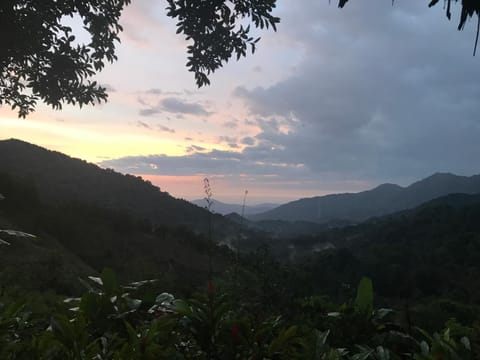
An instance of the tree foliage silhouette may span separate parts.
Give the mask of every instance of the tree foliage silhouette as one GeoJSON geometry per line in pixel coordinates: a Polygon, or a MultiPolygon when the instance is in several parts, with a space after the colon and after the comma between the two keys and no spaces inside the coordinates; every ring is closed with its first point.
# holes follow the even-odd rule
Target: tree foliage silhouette
{"type": "Polygon", "coordinates": [[[61,0],[2,0],[0,7],[0,31],[2,38],[0,57],[0,105],[7,104],[18,111],[19,117],[24,117],[35,108],[39,100],[59,110],[63,103],[85,105],[107,100],[106,89],[92,80],[93,76],[104,67],[106,61],[111,62],[116,61],[115,42],[119,40],[118,36],[122,29],[118,22],[124,8],[131,0],[91,1],[61,0]],[[88,44],[78,44],[70,26],[63,25],[65,17],[78,15],[82,19],[84,28],[90,36],[88,44]]]}
{"type": "MultiPolygon", "coordinates": [[[[0,4],[0,31],[2,38],[0,57],[0,105],[6,104],[18,110],[18,116],[24,117],[34,110],[39,100],[59,110],[65,103],[81,106],[106,101],[107,97],[106,89],[92,79],[107,63],[116,61],[115,46],[123,27],[118,23],[123,10],[132,0],[90,0],[86,1],[70,0],[3,0],[0,4]],[[65,17],[79,16],[90,37],[87,43],[77,41],[73,29],[65,24],[65,17]]],[[[167,15],[178,20],[177,31],[193,42],[188,47],[188,67],[195,75],[197,86],[209,85],[208,75],[220,67],[234,54],[239,58],[246,55],[248,48],[254,53],[259,38],[250,37],[250,26],[244,26],[245,21],[259,28],[275,28],[280,19],[271,15],[277,0],[248,1],[244,0],[220,1],[167,0],[167,15]]]]}
{"type": "MultiPolygon", "coordinates": [[[[476,0],[461,0],[461,9],[459,22],[458,26],[458,30],[463,30],[465,26],[467,19],[477,15],[477,30],[474,48],[473,54],[475,57],[479,37],[480,29],[480,2],[476,0]]],[[[444,6],[447,18],[451,21],[451,12],[452,2],[458,3],[460,0],[444,0],[444,6]]],[[[343,8],[349,0],[339,0],[338,7],[343,8]]],[[[436,5],[440,0],[430,0],[428,6],[431,7],[436,5]]],[[[394,4],[395,0],[392,0],[392,5],[394,4]]]]}
{"type": "MultiPolygon", "coordinates": [[[[58,110],[66,103],[81,106],[106,101],[107,97],[106,89],[94,80],[94,76],[104,68],[106,62],[116,61],[115,46],[122,28],[119,22],[122,11],[132,0],[2,0],[0,4],[0,33],[2,37],[0,48],[0,105],[6,104],[17,110],[19,117],[24,117],[34,110],[38,102],[43,102],[58,110]],[[65,25],[65,17],[79,16],[90,37],[87,43],[78,42],[72,28],[65,25]]],[[[208,76],[221,67],[233,56],[238,59],[254,52],[259,39],[251,36],[252,28],[275,28],[281,19],[272,15],[277,0],[167,0],[166,14],[177,21],[177,32],[191,42],[187,47],[188,58],[186,66],[195,76],[196,83],[199,87],[210,84],[208,76]]],[[[462,0],[459,29],[463,29],[468,18],[480,14],[480,2],[475,0],[462,0]]],[[[451,17],[451,0],[445,0],[447,17],[451,17]]],[[[338,7],[344,7],[349,0],[339,0],[338,7]]],[[[429,6],[437,4],[439,0],[431,0],[429,6]]],[[[479,19],[475,49],[478,39],[479,19]]]]}

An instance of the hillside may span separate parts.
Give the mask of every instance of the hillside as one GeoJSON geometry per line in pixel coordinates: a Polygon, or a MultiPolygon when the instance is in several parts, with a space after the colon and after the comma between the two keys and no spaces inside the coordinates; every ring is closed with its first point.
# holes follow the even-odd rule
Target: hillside
{"type": "MultiPolygon", "coordinates": [[[[10,235],[2,231],[0,236],[6,242],[0,245],[0,286],[46,291],[53,290],[59,293],[68,294],[76,291],[79,287],[78,277],[83,277],[99,272],[105,267],[113,268],[124,280],[134,280],[152,278],[159,278],[165,286],[176,282],[176,288],[188,288],[205,280],[208,269],[208,254],[210,246],[208,240],[204,235],[196,233],[185,226],[161,225],[154,227],[147,221],[138,218],[123,210],[106,208],[96,205],[79,201],[56,204],[45,204],[36,193],[35,183],[0,172],[0,187],[4,196],[0,203],[0,229],[23,231],[37,236],[26,238],[10,235]]],[[[214,247],[212,253],[215,260],[215,271],[221,271],[229,257],[224,248],[214,247]]]]}
{"type": "Polygon", "coordinates": [[[430,200],[453,193],[460,193],[471,194],[480,193],[480,175],[468,177],[444,173],[438,173],[405,187],[392,184],[383,184],[371,190],[355,193],[336,194],[302,199],[285,204],[266,212],[249,217],[253,220],[309,221],[323,223],[334,221],[348,221],[354,223],[360,222],[372,217],[380,216],[406,209],[412,208],[430,200]]]}
{"type": "MultiPolygon", "coordinates": [[[[209,216],[206,210],[183,200],[174,198],[149,182],[132,175],[124,175],[109,169],[102,169],[95,165],[82,160],[72,158],[59,152],[52,151],[18,140],[13,139],[0,141],[0,156],[1,172],[25,179],[33,183],[42,202],[50,205],[77,202],[91,204],[109,209],[124,210],[138,218],[145,219],[154,224],[181,224],[196,228],[205,228],[209,216]]],[[[225,224],[225,220],[218,216],[215,221],[225,224]]]]}
{"type": "MultiPolygon", "coordinates": [[[[62,293],[70,293],[80,288],[79,283],[75,279],[80,276],[85,277],[95,273],[95,270],[78,256],[68,250],[63,244],[53,237],[46,234],[34,238],[13,236],[2,233],[0,237],[7,242],[0,246],[0,261],[1,265],[0,278],[0,286],[20,285],[25,288],[32,288],[43,291],[54,289],[62,293]]],[[[0,203],[0,229],[22,229],[22,226],[12,222],[2,213],[2,207],[0,203]]]]}
{"type": "Polygon", "coordinates": [[[317,290],[337,296],[341,284],[355,284],[361,276],[366,274],[372,278],[379,294],[389,299],[401,299],[410,298],[418,301],[433,298],[447,298],[467,304],[477,304],[480,300],[479,283],[480,273],[480,195],[451,194],[423,204],[413,209],[400,212],[352,226],[327,230],[312,236],[301,236],[277,243],[271,242],[273,252],[282,256],[286,260],[294,260],[307,276],[305,283],[317,290]]]}
{"type": "MultiPolygon", "coordinates": [[[[0,261],[2,268],[0,272],[0,284],[36,289],[53,289],[58,292],[69,293],[76,290],[78,284],[77,277],[97,272],[107,266],[113,268],[124,279],[141,279],[161,276],[164,282],[179,282],[178,286],[186,288],[205,279],[208,268],[208,240],[204,234],[208,228],[210,214],[204,209],[183,200],[178,200],[138,177],[122,174],[27,143],[16,140],[0,141],[0,229],[13,229],[37,235],[36,239],[9,237],[2,232],[2,238],[11,244],[1,246],[0,261]]],[[[213,241],[221,243],[226,240],[226,234],[234,233],[238,225],[219,215],[211,215],[214,228],[213,241]]],[[[228,255],[220,248],[214,247],[216,269],[221,270],[228,255]]]]}

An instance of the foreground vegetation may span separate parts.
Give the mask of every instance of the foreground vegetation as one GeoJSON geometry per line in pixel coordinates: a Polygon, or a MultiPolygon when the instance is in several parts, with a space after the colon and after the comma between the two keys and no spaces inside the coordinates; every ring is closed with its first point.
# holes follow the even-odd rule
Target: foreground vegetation
{"type": "Polygon", "coordinates": [[[465,327],[450,319],[443,330],[430,334],[418,328],[407,330],[394,321],[395,315],[391,309],[373,308],[373,292],[371,280],[363,277],[358,287],[355,299],[340,305],[330,304],[320,297],[309,297],[297,300],[294,306],[284,313],[276,313],[266,298],[239,296],[238,282],[210,281],[206,289],[187,300],[175,298],[172,294],[164,293],[154,296],[155,281],[143,281],[121,286],[112,270],[105,269],[99,277],[89,277],[87,281],[82,281],[87,290],[81,297],[64,299],[48,317],[46,313],[32,313],[27,307],[13,303],[2,303],[0,309],[0,359],[306,359],[471,359],[478,358],[480,328],[465,327]]]}

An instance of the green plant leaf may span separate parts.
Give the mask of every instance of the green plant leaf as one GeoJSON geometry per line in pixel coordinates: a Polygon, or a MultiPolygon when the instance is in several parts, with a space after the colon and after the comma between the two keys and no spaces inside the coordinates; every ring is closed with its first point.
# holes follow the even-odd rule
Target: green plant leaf
{"type": "Polygon", "coordinates": [[[466,337],[465,336],[461,338],[460,341],[464,346],[466,349],[470,351],[471,349],[471,347],[470,340],[466,337]]]}
{"type": "Polygon", "coordinates": [[[100,277],[103,283],[103,288],[107,295],[114,294],[118,289],[118,285],[117,278],[113,270],[109,268],[105,268],[102,272],[100,277]]]}
{"type": "Polygon", "coordinates": [[[355,308],[357,312],[370,316],[373,310],[373,287],[371,279],[367,277],[363,277],[360,282],[357,291],[357,295],[355,301],[355,308]]]}
{"type": "Polygon", "coordinates": [[[430,350],[429,346],[426,341],[421,341],[420,346],[421,351],[423,355],[428,355],[430,351],[430,350]]]}

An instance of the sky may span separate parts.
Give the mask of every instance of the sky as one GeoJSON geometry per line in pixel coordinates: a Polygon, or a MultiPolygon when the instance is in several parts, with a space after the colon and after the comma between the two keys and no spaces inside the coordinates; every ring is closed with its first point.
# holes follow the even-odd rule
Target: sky
{"type": "Polygon", "coordinates": [[[185,68],[187,42],[175,32],[175,22],[165,16],[165,2],[154,0],[136,0],[125,10],[120,22],[124,28],[117,50],[118,61],[107,66],[95,79],[108,88],[109,98],[107,103],[81,109],[65,105],[60,112],[41,105],[26,119],[18,119],[17,114],[6,107],[0,107],[0,139],[17,138],[125,173],[140,175],[176,197],[190,199],[203,198],[203,178],[208,177],[215,199],[226,202],[241,203],[246,189],[248,193],[247,204],[281,203],[300,198],[335,193],[367,190],[385,182],[406,185],[437,172],[471,175],[480,173],[480,56],[472,57],[477,19],[469,20],[464,31],[457,31],[459,7],[454,6],[452,20],[448,22],[441,4],[429,10],[427,1],[398,1],[393,5],[386,0],[350,1],[343,10],[326,0],[281,0],[274,14],[282,19],[277,31],[257,32],[262,38],[255,53],[237,62],[233,60],[214,74],[209,87],[197,89],[193,75],[185,68]]]}

